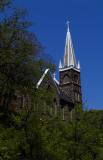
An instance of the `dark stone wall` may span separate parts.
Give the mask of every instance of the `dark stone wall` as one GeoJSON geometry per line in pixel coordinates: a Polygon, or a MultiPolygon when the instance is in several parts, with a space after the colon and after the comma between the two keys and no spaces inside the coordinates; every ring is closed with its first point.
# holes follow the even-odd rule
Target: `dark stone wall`
{"type": "Polygon", "coordinates": [[[69,69],[62,71],[61,70],[59,74],[60,76],[60,87],[64,93],[70,97],[75,104],[78,103],[82,103],[82,99],[81,86],[80,76],[80,72],[79,72],[76,70],[72,68],[73,69],[69,69]]]}

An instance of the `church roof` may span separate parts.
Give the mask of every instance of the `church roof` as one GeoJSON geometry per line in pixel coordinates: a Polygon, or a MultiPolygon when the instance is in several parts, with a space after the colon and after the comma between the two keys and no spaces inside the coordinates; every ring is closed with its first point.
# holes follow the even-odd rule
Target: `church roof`
{"type": "Polygon", "coordinates": [[[56,79],[55,74],[53,77],[49,69],[46,69],[38,82],[36,86],[37,90],[39,88],[45,78],[47,74],[49,74],[55,87],[55,88],[60,99],[60,101],[64,101],[67,105],[67,103],[72,104],[73,104],[72,100],[70,99],[71,98],[66,95],[65,95],[64,91],[63,93],[59,86],[59,81],[56,79]]]}
{"type": "Polygon", "coordinates": [[[38,82],[37,82],[36,86],[37,90],[45,78],[47,74],[49,74],[51,79],[53,83],[56,88],[57,92],[60,93],[59,86],[58,88],[59,84],[59,81],[54,77],[52,75],[50,71],[50,69],[46,69],[38,82]]]}
{"type": "Polygon", "coordinates": [[[46,69],[42,76],[36,85],[36,88],[38,88],[42,82],[46,74],[48,73],[49,69],[46,69]]]}

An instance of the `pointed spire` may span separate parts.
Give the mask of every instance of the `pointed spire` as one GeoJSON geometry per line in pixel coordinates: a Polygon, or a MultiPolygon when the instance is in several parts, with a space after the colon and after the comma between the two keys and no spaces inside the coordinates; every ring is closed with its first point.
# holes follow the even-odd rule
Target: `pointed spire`
{"type": "Polygon", "coordinates": [[[59,85],[59,82],[56,78],[56,73],[54,72],[53,76],[53,80],[59,85]]]}
{"type": "Polygon", "coordinates": [[[78,61],[77,69],[81,70],[80,69],[80,62],[78,61]]]}
{"type": "Polygon", "coordinates": [[[53,79],[57,78],[56,77],[56,73],[54,71],[53,75],[53,79]]]}
{"type": "Polygon", "coordinates": [[[73,43],[72,45],[72,40],[69,27],[69,22],[67,22],[67,29],[66,42],[65,47],[64,60],[64,67],[68,67],[71,66],[76,67],[76,60],[74,52],[73,43]]]}
{"type": "Polygon", "coordinates": [[[59,65],[59,69],[62,68],[62,64],[60,59],[59,65]]]}
{"type": "Polygon", "coordinates": [[[70,66],[74,66],[73,67],[75,66],[73,56],[71,56],[70,66]]]}

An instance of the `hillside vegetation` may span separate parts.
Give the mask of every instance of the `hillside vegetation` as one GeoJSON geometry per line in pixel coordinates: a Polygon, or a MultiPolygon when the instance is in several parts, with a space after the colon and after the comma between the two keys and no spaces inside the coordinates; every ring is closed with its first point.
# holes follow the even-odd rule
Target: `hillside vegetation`
{"type": "Polygon", "coordinates": [[[14,9],[13,5],[11,0],[0,0],[0,12],[1,16],[0,23],[0,160],[103,160],[103,111],[82,111],[81,107],[77,106],[75,110],[75,116],[72,121],[67,122],[62,120],[62,118],[58,115],[54,116],[50,116],[48,112],[48,108],[50,108],[52,103],[51,98],[52,94],[46,91],[41,90],[37,90],[35,87],[38,79],[43,72],[48,66],[53,72],[55,69],[55,65],[49,60],[42,57],[44,53],[43,48],[37,39],[36,35],[30,32],[29,28],[32,23],[26,20],[26,11],[22,9],[14,9]],[[15,94],[19,92],[21,95],[25,95],[30,97],[30,101],[27,106],[25,104],[21,109],[19,105],[19,111],[15,112],[16,106],[16,98],[15,94]],[[46,115],[41,119],[41,110],[46,107],[46,115]]]}

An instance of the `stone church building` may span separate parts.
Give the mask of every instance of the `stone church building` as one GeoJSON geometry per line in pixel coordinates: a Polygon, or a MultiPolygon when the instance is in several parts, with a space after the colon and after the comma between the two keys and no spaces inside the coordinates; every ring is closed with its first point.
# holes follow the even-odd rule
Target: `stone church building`
{"type": "Polygon", "coordinates": [[[78,64],[75,55],[73,46],[72,41],[70,30],[68,25],[66,37],[65,47],[64,56],[63,62],[60,61],[59,66],[59,80],[56,79],[55,75],[56,74],[52,75],[49,69],[46,69],[44,73],[38,82],[36,87],[37,87],[38,90],[41,87],[43,87],[47,89],[51,88],[54,90],[55,94],[53,102],[54,106],[53,104],[55,115],[57,112],[61,112],[62,114],[63,120],[71,118],[72,120],[73,112],[75,109],[75,107],[82,103],[81,83],[80,76],[80,64],[78,60],[78,64]]]}

